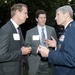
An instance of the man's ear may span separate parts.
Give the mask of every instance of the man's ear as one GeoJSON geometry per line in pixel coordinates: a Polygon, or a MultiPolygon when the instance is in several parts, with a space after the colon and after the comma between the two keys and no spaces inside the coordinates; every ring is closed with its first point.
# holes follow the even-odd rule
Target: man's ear
{"type": "Polygon", "coordinates": [[[38,19],[36,18],[35,19],[38,23],[38,19]]]}
{"type": "Polygon", "coordinates": [[[71,14],[68,12],[66,12],[67,17],[71,14]]]}

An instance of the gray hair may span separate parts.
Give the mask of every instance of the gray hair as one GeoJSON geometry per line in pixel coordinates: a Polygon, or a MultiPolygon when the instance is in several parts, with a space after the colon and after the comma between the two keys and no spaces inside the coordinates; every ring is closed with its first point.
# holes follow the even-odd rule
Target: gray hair
{"type": "Polygon", "coordinates": [[[73,8],[72,10],[71,6],[67,5],[60,7],[56,10],[56,12],[59,11],[63,11],[61,12],[66,13],[68,11],[70,15],[71,18],[73,18],[73,8]]]}

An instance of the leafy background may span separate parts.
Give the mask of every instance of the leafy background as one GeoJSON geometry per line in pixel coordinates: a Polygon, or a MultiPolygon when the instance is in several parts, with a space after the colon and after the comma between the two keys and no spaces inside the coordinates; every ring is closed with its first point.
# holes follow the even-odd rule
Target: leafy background
{"type": "MultiPolygon", "coordinates": [[[[45,10],[47,14],[47,20],[46,24],[55,28],[58,36],[58,38],[61,33],[63,29],[63,27],[59,27],[56,23],[54,19],[55,17],[55,10],[59,7],[63,5],[71,5],[74,10],[75,10],[75,1],[73,0],[0,0],[0,27],[4,25],[10,18],[10,10],[11,6],[15,3],[23,3],[27,5],[28,7],[28,13],[29,17],[25,23],[21,25],[22,31],[24,36],[26,32],[26,31],[31,28],[35,26],[36,26],[35,15],[34,15],[36,11],[36,10],[41,9],[45,10]]],[[[73,14],[75,15],[75,13],[73,14]]],[[[75,16],[73,17],[75,18],[75,16]]]]}
{"type": "MultiPolygon", "coordinates": [[[[10,18],[10,10],[11,6],[15,3],[23,3],[27,5],[28,7],[28,13],[29,17],[25,23],[21,25],[22,31],[25,39],[25,37],[26,31],[31,28],[35,26],[36,26],[35,15],[34,15],[36,11],[36,10],[41,9],[45,10],[47,14],[47,23],[46,24],[55,28],[57,33],[58,38],[61,34],[63,30],[63,27],[59,27],[56,23],[54,19],[55,17],[55,10],[59,7],[63,5],[67,5],[66,4],[71,6],[73,8],[74,12],[74,20],[75,18],[75,0],[0,0],[0,27],[4,25],[10,18]]],[[[23,75],[28,75],[27,72],[23,72],[26,73],[23,75]]]]}

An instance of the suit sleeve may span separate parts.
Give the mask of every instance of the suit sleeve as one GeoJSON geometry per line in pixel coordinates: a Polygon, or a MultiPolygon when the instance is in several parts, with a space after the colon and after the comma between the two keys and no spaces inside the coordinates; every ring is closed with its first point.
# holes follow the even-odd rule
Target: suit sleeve
{"type": "Polygon", "coordinates": [[[67,30],[63,44],[65,44],[61,47],[63,48],[59,50],[57,49],[55,52],[54,50],[50,51],[48,57],[48,61],[53,64],[66,66],[73,67],[75,67],[75,40],[74,42],[75,38],[75,27],[71,27],[73,28],[70,28],[67,30]]]}
{"type": "Polygon", "coordinates": [[[36,51],[37,49],[36,45],[32,40],[32,35],[34,34],[30,34],[33,32],[30,30],[28,30],[26,34],[25,42],[25,46],[31,46],[32,48],[31,54],[35,55],[36,56],[37,55],[36,51]]]}
{"type": "MultiPolygon", "coordinates": [[[[22,55],[21,50],[11,50],[13,49],[9,50],[11,39],[10,41],[11,36],[10,32],[5,29],[0,29],[0,62],[11,61],[20,60],[21,58],[21,53],[22,55]]],[[[12,43],[12,45],[13,45],[13,44],[12,43]]],[[[15,49],[15,48],[14,47],[14,49],[15,49]]]]}

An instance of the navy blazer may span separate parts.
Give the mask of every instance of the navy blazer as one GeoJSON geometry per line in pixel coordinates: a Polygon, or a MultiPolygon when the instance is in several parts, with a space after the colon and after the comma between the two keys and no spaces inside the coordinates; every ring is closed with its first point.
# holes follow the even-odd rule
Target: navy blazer
{"type": "Polygon", "coordinates": [[[48,61],[53,64],[54,64],[54,68],[53,75],[75,75],[75,21],[70,22],[69,24],[59,39],[57,46],[57,47],[56,51],[53,50],[49,52],[48,61]]]}

